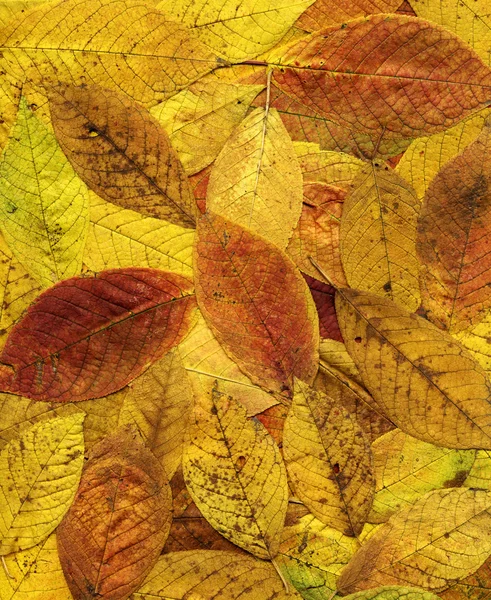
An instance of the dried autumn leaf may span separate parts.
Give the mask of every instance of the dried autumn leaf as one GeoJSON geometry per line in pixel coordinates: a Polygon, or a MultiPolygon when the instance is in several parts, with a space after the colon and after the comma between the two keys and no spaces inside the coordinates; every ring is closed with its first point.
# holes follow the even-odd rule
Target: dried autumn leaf
{"type": "Polygon", "coordinates": [[[371,163],[361,170],[344,202],[340,231],[340,254],[346,278],[350,286],[390,298],[410,311],[415,311],[420,303],[419,279],[419,264],[416,252],[416,229],[420,203],[413,189],[390,168],[379,163],[371,163]]]}
{"type": "Polygon", "coordinates": [[[234,131],[218,156],[211,171],[207,194],[207,209],[261,235],[281,248],[285,249],[302,212],[303,189],[301,169],[291,140],[276,110],[267,108],[257,108],[244,119],[234,131]]]}
{"type": "Polygon", "coordinates": [[[24,96],[20,102],[17,120],[0,164],[0,226],[8,244],[14,254],[31,275],[47,287],[63,279],[79,274],[82,266],[82,257],[88,226],[88,192],[86,186],[76,175],[74,170],[61,151],[54,136],[30,109],[24,96]]]}
{"type": "Polygon", "coordinates": [[[347,349],[357,365],[365,385],[373,397],[376,407],[406,433],[429,443],[452,448],[491,448],[491,406],[489,402],[490,388],[485,374],[469,353],[448,334],[422,318],[405,310],[389,300],[365,292],[344,289],[336,296],[336,305],[339,323],[347,349]]]}
{"type": "Polygon", "coordinates": [[[378,588],[358,592],[344,597],[350,600],[439,600],[439,597],[430,592],[415,588],[399,586],[383,586],[378,588]]]}
{"type": "Polygon", "coordinates": [[[293,376],[310,383],[317,372],[318,322],[316,311],[305,281],[285,253],[261,237],[212,213],[207,213],[199,219],[195,249],[195,282],[198,305],[215,336],[228,354],[253,381],[268,391],[290,393],[293,376]]]}
{"type": "Polygon", "coordinates": [[[198,317],[195,325],[179,346],[179,350],[183,364],[187,372],[195,394],[198,397],[211,392],[218,379],[221,391],[236,398],[246,407],[248,416],[253,416],[278,402],[275,397],[255,385],[251,381],[227,355],[204,320],[201,312],[197,311],[198,317]]]}
{"type": "Polygon", "coordinates": [[[183,227],[195,227],[196,204],[186,175],[165,131],[147,110],[120,93],[96,86],[58,86],[50,96],[50,109],[53,126],[59,143],[78,174],[91,189],[106,200],[149,216],[167,220],[183,227]]]}
{"type": "Polygon", "coordinates": [[[320,360],[332,366],[357,383],[363,385],[361,378],[357,367],[347,350],[345,344],[333,339],[322,339],[319,348],[319,352],[320,360]]]}
{"type": "Polygon", "coordinates": [[[75,600],[99,597],[115,600],[126,598],[137,589],[156,561],[166,540],[170,527],[172,502],[170,488],[164,472],[159,462],[140,440],[136,439],[129,428],[123,428],[94,446],[84,467],[80,484],[74,501],[57,531],[58,549],[63,570],[70,590],[75,600]]]}
{"type": "Polygon", "coordinates": [[[466,118],[456,125],[442,132],[414,140],[407,149],[396,167],[395,171],[411,184],[418,196],[422,200],[432,180],[444,165],[459,154],[481,134],[487,116],[491,113],[490,109],[485,109],[466,118]]]}
{"type": "Polygon", "coordinates": [[[486,561],[476,572],[456,583],[448,589],[439,593],[441,600],[488,600],[490,595],[491,575],[491,555],[486,561]]]}
{"type": "Polygon", "coordinates": [[[53,532],[48,538],[38,545],[23,551],[7,556],[5,560],[10,577],[6,573],[5,569],[0,569],[0,600],[73,600],[66,583],[58,556],[56,536],[53,532]]]}
{"type": "Polygon", "coordinates": [[[436,490],[427,494],[411,506],[395,514],[358,550],[342,573],[338,581],[338,590],[343,593],[350,593],[383,585],[411,585],[437,591],[445,589],[460,579],[477,570],[491,553],[491,492],[454,488],[446,490],[436,490]]]}
{"type": "MultiPolygon", "coordinates": [[[[125,389],[101,398],[71,403],[69,405],[85,412],[86,416],[84,422],[84,439],[86,452],[91,450],[93,446],[115,431],[118,426],[119,418],[123,403],[125,389]]],[[[53,406],[58,410],[65,405],[53,401],[53,406]]],[[[30,401],[36,405],[43,405],[47,403],[42,402],[30,401]]]]}
{"type": "Polygon", "coordinates": [[[131,210],[122,208],[107,202],[90,192],[90,220],[86,248],[84,254],[84,262],[93,271],[134,266],[155,268],[171,271],[192,278],[192,248],[194,241],[194,231],[162,220],[144,216],[131,210]]]}
{"type": "Polygon", "coordinates": [[[471,469],[463,484],[466,487],[485,489],[491,490],[491,452],[483,450],[478,450],[476,453],[476,457],[471,469]]]}
{"type": "Polygon", "coordinates": [[[309,142],[294,142],[294,146],[296,154],[300,162],[303,176],[304,184],[311,183],[322,183],[328,185],[332,185],[343,189],[348,190],[352,181],[358,174],[365,164],[365,163],[358,158],[347,153],[323,150],[317,144],[309,142]]]}
{"type": "Polygon", "coordinates": [[[103,396],[120,389],[181,340],[189,329],[195,302],[190,281],[174,273],[142,268],[129,268],[104,271],[96,277],[87,278],[81,277],[64,280],[43,293],[12,330],[1,355],[0,388],[38,400],[50,400],[59,402],[84,400],[103,396]]]}
{"type": "Polygon", "coordinates": [[[172,477],[181,463],[184,441],[189,416],[193,402],[193,394],[191,386],[177,350],[168,353],[133,382],[126,392],[120,416],[120,424],[134,424],[139,431],[146,445],[162,464],[168,478],[172,477]]]}
{"type": "Polygon", "coordinates": [[[84,448],[82,428],[84,414],[79,411],[72,415],[43,420],[22,432],[18,438],[11,441],[0,451],[0,471],[3,475],[0,479],[0,554],[5,554],[35,546],[51,534],[61,521],[72,502],[78,486],[82,469],[84,448]]]}
{"type": "Polygon", "coordinates": [[[487,373],[489,378],[491,375],[491,310],[487,310],[483,314],[482,320],[475,325],[460,332],[455,332],[452,334],[463,346],[469,350],[471,354],[475,359],[487,373]]]}
{"type": "Polygon", "coordinates": [[[392,139],[412,138],[446,129],[472,112],[485,107],[488,102],[491,84],[491,72],[476,54],[456,36],[438,26],[422,20],[401,15],[376,15],[317,32],[288,48],[283,57],[277,62],[274,77],[275,83],[290,96],[312,108],[320,115],[333,119],[349,128],[369,134],[377,146],[381,138],[392,139]],[[352,51],[363,43],[363,52],[352,51]]]}
{"type": "Polygon", "coordinates": [[[213,162],[225,144],[233,130],[243,119],[253,99],[264,87],[263,85],[243,85],[224,83],[204,78],[149,111],[162,125],[168,133],[170,140],[188,174],[195,174],[213,162]]]}
{"type": "Polygon", "coordinates": [[[316,262],[332,281],[341,286],[346,285],[346,280],[341,261],[339,250],[339,235],[341,218],[346,191],[341,188],[320,183],[306,183],[303,190],[304,196],[302,212],[297,226],[294,230],[286,251],[301,271],[315,278],[324,280],[322,273],[312,264],[311,257],[316,262]]]}
{"type": "Polygon", "coordinates": [[[330,338],[342,342],[342,338],[335,311],[335,288],[331,285],[327,284],[305,275],[305,279],[311,292],[319,317],[319,330],[321,338],[321,345],[323,339],[330,338]]]}
{"type": "Polygon", "coordinates": [[[144,600],[151,598],[164,600],[186,598],[200,600],[213,600],[219,597],[229,600],[277,600],[295,600],[301,598],[292,591],[288,594],[284,591],[282,582],[272,565],[243,554],[221,551],[193,550],[195,551],[176,552],[161,556],[158,562],[148,576],[140,589],[131,596],[129,600],[144,600]]]}
{"type": "Polygon", "coordinates": [[[148,3],[131,0],[102,1],[97,3],[81,3],[77,0],[64,0],[54,3],[50,2],[20,14],[0,30],[0,51],[4,54],[0,64],[14,82],[25,81],[45,85],[57,85],[61,80],[75,84],[90,83],[121,91],[136,101],[149,107],[185,87],[215,66],[217,58],[181,25],[171,21],[148,3]]]}
{"type": "Polygon", "coordinates": [[[307,31],[316,31],[332,25],[341,24],[359,17],[377,13],[394,13],[400,4],[400,0],[317,0],[300,16],[295,25],[307,31]]]}
{"type": "Polygon", "coordinates": [[[376,491],[368,521],[375,523],[384,522],[393,514],[402,508],[406,507],[428,492],[440,488],[458,487],[462,485],[471,471],[476,455],[475,450],[454,450],[435,446],[412,437],[399,430],[393,430],[375,440],[372,446],[376,484],[376,491]]]}
{"type": "Polygon", "coordinates": [[[431,320],[452,332],[462,331],[479,322],[484,315],[483,311],[491,308],[491,301],[488,286],[491,274],[491,197],[487,184],[491,178],[491,162],[489,155],[491,148],[491,121],[487,121],[480,136],[461,153],[442,168],[429,186],[424,199],[418,225],[418,253],[421,264],[421,282],[423,307],[431,320]]]}
{"type": "Polygon", "coordinates": [[[297,589],[305,600],[325,600],[331,596],[336,589],[337,576],[348,562],[358,547],[357,541],[351,537],[347,537],[338,531],[327,526],[310,514],[308,514],[298,519],[294,519],[292,523],[288,523],[288,519],[282,534],[280,549],[275,561],[287,580],[297,589]]]}
{"type": "Polygon", "coordinates": [[[369,513],[375,490],[375,483],[370,445],[358,423],[335,397],[314,390],[296,380],[293,402],[285,423],[283,442],[283,451],[288,473],[297,496],[320,521],[350,536],[359,534],[369,513]]]}
{"type": "Polygon", "coordinates": [[[271,559],[277,554],[288,502],[288,491],[286,470],[278,447],[258,420],[247,420],[245,408],[231,397],[221,393],[217,384],[210,394],[200,397],[195,405],[194,422],[191,427],[189,443],[184,452],[183,470],[187,487],[193,499],[203,515],[216,530],[235,544],[260,558],[271,559]]]}
{"type": "Polygon", "coordinates": [[[288,413],[288,408],[285,404],[279,403],[256,415],[256,417],[264,426],[268,432],[273,438],[280,448],[282,448],[283,441],[284,423],[288,413]]]}
{"type": "Polygon", "coordinates": [[[313,0],[262,0],[258,2],[254,0],[242,0],[238,3],[234,0],[163,0],[156,6],[174,20],[182,22],[194,31],[200,41],[229,60],[238,62],[254,57],[271,48],[285,35],[301,13],[312,4],[313,0]]]}

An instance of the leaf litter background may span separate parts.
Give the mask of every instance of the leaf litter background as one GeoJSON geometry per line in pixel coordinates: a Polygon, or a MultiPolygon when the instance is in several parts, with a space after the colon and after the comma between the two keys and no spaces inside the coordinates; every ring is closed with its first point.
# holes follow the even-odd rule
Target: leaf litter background
{"type": "Polygon", "coordinates": [[[227,600],[334,600],[487,600],[491,598],[491,116],[491,6],[483,0],[375,0],[243,0],[94,1],[3,0],[0,4],[0,557],[0,600],[227,600]]]}

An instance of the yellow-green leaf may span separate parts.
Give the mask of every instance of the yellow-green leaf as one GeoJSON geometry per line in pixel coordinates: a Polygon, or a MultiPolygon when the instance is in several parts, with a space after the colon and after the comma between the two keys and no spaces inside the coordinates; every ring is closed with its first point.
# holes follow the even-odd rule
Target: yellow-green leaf
{"type": "Polygon", "coordinates": [[[221,82],[205,78],[151,109],[151,114],[158,119],[169,135],[171,142],[189,176],[198,172],[213,162],[221,150],[233,130],[244,117],[253,99],[265,87],[261,85],[241,85],[221,82]]]}
{"type": "Polygon", "coordinates": [[[261,423],[256,420],[247,420],[245,408],[232,398],[220,392],[217,384],[210,394],[197,399],[189,443],[184,452],[183,470],[187,487],[194,501],[208,522],[226,538],[260,558],[273,558],[277,553],[288,501],[288,491],[286,471],[279,448],[261,423]]]}
{"type": "Polygon", "coordinates": [[[463,484],[465,487],[474,488],[486,489],[491,491],[491,452],[483,450],[478,450],[476,453],[476,457],[471,469],[466,479],[463,484]]]}
{"type": "Polygon", "coordinates": [[[207,195],[207,209],[259,234],[284,250],[301,215],[303,198],[302,173],[292,142],[276,110],[257,108],[243,120],[230,137],[217,158],[211,172],[207,195]]]}
{"type": "Polygon", "coordinates": [[[285,423],[283,442],[283,450],[286,464],[296,495],[321,522],[352,536],[357,535],[361,530],[370,510],[375,488],[372,458],[369,442],[355,419],[336,398],[314,390],[297,379],[293,401],[285,423]]]}
{"type": "Polygon", "coordinates": [[[313,0],[263,0],[259,2],[253,0],[186,0],[163,0],[156,6],[175,20],[182,22],[194,30],[201,42],[231,61],[239,61],[254,57],[272,48],[287,32],[303,11],[312,4],[313,0]]]}
{"type": "Polygon", "coordinates": [[[0,471],[3,475],[0,479],[0,554],[7,554],[36,545],[46,538],[58,525],[73,501],[81,475],[84,449],[82,427],[85,414],[79,412],[67,417],[57,417],[36,423],[5,446],[0,454],[0,471]]]}
{"type": "Polygon", "coordinates": [[[440,488],[458,487],[463,484],[470,471],[475,459],[476,454],[474,450],[454,450],[436,446],[412,437],[399,430],[393,430],[374,441],[372,445],[376,482],[376,491],[371,512],[368,520],[375,523],[386,521],[393,513],[412,504],[427,492],[440,488]]]}
{"type": "Polygon", "coordinates": [[[179,346],[179,350],[183,364],[189,376],[195,395],[199,397],[211,393],[217,380],[220,385],[220,390],[240,401],[246,407],[248,416],[253,416],[278,403],[275,397],[253,384],[249,378],[240,370],[235,362],[229,358],[207,325],[199,309],[197,313],[198,317],[196,324],[179,346]]]}
{"type": "Polygon", "coordinates": [[[151,598],[165,600],[189,598],[189,600],[213,600],[218,597],[228,600],[292,600],[301,598],[293,592],[286,594],[283,588],[283,583],[272,565],[247,555],[224,551],[209,550],[194,550],[181,552],[173,552],[161,556],[139,590],[131,595],[130,600],[147,600],[151,598]]]}
{"type": "Polygon", "coordinates": [[[56,282],[79,274],[82,264],[82,258],[88,226],[88,192],[86,186],[77,176],[60,148],[54,136],[29,108],[26,99],[21,98],[17,120],[0,165],[0,225],[9,246],[16,257],[30,273],[46,287],[56,282]]]}
{"type": "Polygon", "coordinates": [[[363,381],[378,407],[392,422],[406,433],[430,443],[453,448],[491,448],[491,422],[490,385],[485,373],[463,347],[448,334],[424,319],[398,306],[390,300],[365,292],[344,289],[336,295],[336,307],[339,323],[346,346],[360,371],[363,381]]]}
{"type": "Polygon", "coordinates": [[[28,549],[6,556],[5,561],[10,577],[6,573],[4,569],[0,569],[0,600],[72,600],[72,596],[66,583],[58,556],[56,536],[53,532],[48,538],[38,545],[28,549]]]}
{"type": "Polygon", "coordinates": [[[409,585],[437,591],[442,590],[477,570],[491,553],[491,492],[461,488],[445,490],[436,490],[429,493],[412,505],[394,515],[358,550],[342,573],[338,581],[338,590],[345,594],[384,585],[409,585]]]}
{"type": "Polygon", "coordinates": [[[344,202],[340,233],[340,248],[342,264],[349,285],[381,296],[385,295],[411,311],[416,310],[420,303],[419,280],[419,265],[416,253],[416,230],[420,204],[412,187],[387,166],[379,163],[372,163],[363,168],[353,182],[350,192],[344,202]]]}
{"type": "Polygon", "coordinates": [[[178,352],[174,349],[166,355],[130,384],[126,390],[120,417],[120,424],[135,424],[147,446],[152,451],[162,464],[169,480],[181,464],[184,440],[193,403],[193,392],[178,352]]]}
{"type": "Polygon", "coordinates": [[[90,204],[90,220],[86,249],[84,255],[84,263],[94,271],[135,266],[169,270],[187,277],[192,277],[192,248],[194,240],[194,230],[176,225],[166,221],[145,216],[132,210],[119,207],[100,198],[94,192],[89,192],[90,204]]]}

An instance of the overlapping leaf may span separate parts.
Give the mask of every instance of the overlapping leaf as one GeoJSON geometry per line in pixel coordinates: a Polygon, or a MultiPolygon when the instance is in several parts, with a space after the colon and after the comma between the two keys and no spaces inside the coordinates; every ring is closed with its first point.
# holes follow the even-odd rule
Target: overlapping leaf
{"type": "Polygon", "coordinates": [[[195,281],[198,304],[213,333],[229,355],[250,378],[267,390],[290,393],[293,375],[307,382],[313,381],[317,368],[318,323],[311,297],[305,282],[289,258],[275,246],[264,239],[212,213],[207,213],[199,220],[195,250],[195,281]]]}
{"type": "Polygon", "coordinates": [[[190,281],[176,274],[150,269],[129,268],[104,271],[96,277],[66,279],[43,293],[12,331],[0,356],[1,363],[0,386],[3,390],[40,400],[75,401],[103,396],[120,389],[180,341],[186,334],[190,326],[195,299],[191,292],[192,285],[190,281]]]}
{"type": "Polygon", "coordinates": [[[361,376],[377,407],[391,420],[406,433],[433,444],[455,448],[491,448],[491,405],[489,401],[489,383],[484,372],[465,349],[449,335],[427,321],[406,311],[387,299],[355,290],[342,290],[336,300],[339,322],[346,346],[360,371],[361,376]]]}
{"type": "Polygon", "coordinates": [[[80,485],[73,503],[57,531],[58,548],[63,571],[74,600],[84,600],[89,596],[115,599],[126,598],[137,589],[158,558],[168,534],[171,520],[171,494],[165,474],[159,462],[153,455],[134,435],[129,428],[123,428],[102,441],[94,447],[84,468],[80,485]]]}
{"type": "Polygon", "coordinates": [[[218,386],[211,393],[199,399],[196,405],[194,420],[190,434],[190,442],[185,450],[183,466],[186,484],[199,509],[214,528],[232,542],[259,557],[272,559],[277,554],[288,501],[288,490],[286,472],[279,449],[258,420],[247,421],[245,409],[234,399],[221,393],[218,386]]]}
{"type": "Polygon", "coordinates": [[[361,16],[379,13],[391,13],[396,11],[400,4],[400,0],[343,0],[339,1],[331,0],[316,0],[301,16],[297,21],[296,25],[308,31],[316,31],[323,28],[337,24],[341,24],[361,16]]]}
{"type": "Polygon", "coordinates": [[[82,427],[84,415],[81,411],[69,416],[49,418],[36,423],[6,445],[0,453],[0,470],[2,474],[0,481],[0,554],[7,554],[37,545],[50,535],[59,524],[72,502],[79,483],[82,469],[84,449],[82,427]]]}

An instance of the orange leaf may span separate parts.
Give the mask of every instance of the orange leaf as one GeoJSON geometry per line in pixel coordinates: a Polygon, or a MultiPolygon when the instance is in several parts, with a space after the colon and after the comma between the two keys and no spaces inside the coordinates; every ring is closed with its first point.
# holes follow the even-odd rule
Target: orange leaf
{"type": "Polygon", "coordinates": [[[75,600],[86,600],[94,597],[111,600],[125,599],[138,588],[158,558],[169,532],[171,521],[172,502],[170,488],[160,463],[141,441],[136,440],[128,427],[105,439],[94,447],[85,466],[77,494],[71,507],[57,530],[58,549],[63,570],[70,590],[75,600]]]}
{"type": "Polygon", "coordinates": [[[107,395],[123,387],[180,341],[188,331],[195,302],[191,282],[178,274],[151,269],[133,267],[103,271],[93,278],[77,277],[62,281],[42,294],[29,308],[23,318],[12,330],[1,355],[0,386],[2,390],[39,400],[78,401],[107,395]]]}
{"type": "Polygon", "coordinates": [[[195,281],[198,304],[210,328],[227,353],[254,382],[269,391],[291,394],[293,376],[311,383],[317,370],[319,334],[317,317],[307,285],[287,255],[265,239],[213,213],[206,213],[198,222],[195,250],[195,281]]]}

